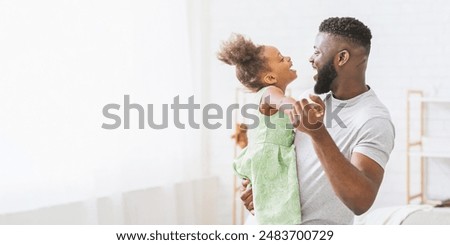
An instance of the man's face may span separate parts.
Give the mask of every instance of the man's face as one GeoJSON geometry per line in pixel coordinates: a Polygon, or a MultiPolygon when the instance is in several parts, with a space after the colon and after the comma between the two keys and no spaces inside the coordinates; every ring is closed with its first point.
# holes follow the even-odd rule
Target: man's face
{"type": "Polygon", "coordinates": [[[317,70],[317,74],[313,77],[316,82],[314,89],[315,93],[320,94],[326,93],[330,91],[333,81],[337,77],[337,73],[335,68],[333,62],[335,51],[333,39],[330,35],[323,33],[319,33],[316,38],[314,49],[314,53],[309,60],[312,64],[313,68],[317,70]]]}

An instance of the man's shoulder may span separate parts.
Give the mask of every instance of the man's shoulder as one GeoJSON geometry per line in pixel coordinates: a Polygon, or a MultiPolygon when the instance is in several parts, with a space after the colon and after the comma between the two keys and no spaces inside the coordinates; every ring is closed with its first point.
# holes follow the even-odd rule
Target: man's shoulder
{"type": "Polygon", "coordinates": [[[383,134],[388,135],[394,137],[395,133],[395,128],[393,123],[391,119],[390,113],[388,109],[377,96],[373,90],[366,97],[361,99],[360,103],[358,105],[358,112],[355,113],[355,125],[358,129],[358,131],[364,132],[371,131],[378,132],[375,134],[383,134]]]}
{"type": "Polygon", "coordinates": [[[350,107],[351,111],[357,115],[364,118],[368,119],[375,118],[383,118],[389,120],[391,119],[389,111],[387,107],[382,102],[378,97],[373,89],[371,89],[354,100],[350,107]]]}
{"type": "Polygon", "coordinates": [[[387,124],[392,124],[390,114],[388,109],[381,101],[377,96],[372,89],[352,99],[345,101],[341,101],[334,99],[331,94],[327,94],[324,100],[327,106],[331,105],[336,112],[334,113],[339,113],[345,124],[352,125],[352,127],[360,128],[364,125],[370,121],[376,121],[380,122],[384,127],[387,124]]]}
{"type": "Polygon", "coordinates": [[[375,118],[385,119],[389,121],[391,120],[391,117],[388,108],[382,102],[378,97],[373,89],[371,89],[367,95],[367,96],[361,98],[361,99],[358,103],[359,112],[363,116],[368,120],[375,118]]]}

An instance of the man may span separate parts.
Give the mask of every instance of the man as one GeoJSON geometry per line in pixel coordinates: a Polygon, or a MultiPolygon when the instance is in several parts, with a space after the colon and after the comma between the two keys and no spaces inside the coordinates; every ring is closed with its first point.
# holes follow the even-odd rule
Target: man
{"type": "MultiPolygon", "coordinates": [[[[305,98],[296,103],[297,118],[300,122],[297,128],[295,141],[302,213],[302,224],[352,224],[354,215],[363,214],[372,206],[382,181],[386,164],[394,145],[395,132],[388,110],[379,100],[372,89],[366,85],[365,76],[372,36],[369,28],[358,20],[349,17],[325,19],[321,24],[315,41],[314,52],[309,61],[316,70],[314,92],[318,94],[324,94],[323,100],[316,96],[310,97],[313,101],[326,108],[325,118],[311,124],[311,114],[308,121],[308,102],[305,98]]],[[[253,213],[252,190],[246,188],[249,180],[245,180],[242,187],[241,198],[248,210],[253,213]]]]}

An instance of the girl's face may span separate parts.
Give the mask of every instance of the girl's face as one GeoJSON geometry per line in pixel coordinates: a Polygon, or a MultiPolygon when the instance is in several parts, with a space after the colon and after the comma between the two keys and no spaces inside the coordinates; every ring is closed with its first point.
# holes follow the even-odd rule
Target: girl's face
{"type": "MultiPolygon", "coordinates": [[[[262,76],[272,80],[269,84],[272,84],[283,89],[285,89],[288,84],[297,78],[296,70],[292,69],[292,62],[290,57],[284,56],[280,53],[278,49],[272,46],[264,46],[263,54],[266,60],[267,64],[270,71],[262,76]]],[[[267,79],[264,80],[267,82],[267,79]]]]}

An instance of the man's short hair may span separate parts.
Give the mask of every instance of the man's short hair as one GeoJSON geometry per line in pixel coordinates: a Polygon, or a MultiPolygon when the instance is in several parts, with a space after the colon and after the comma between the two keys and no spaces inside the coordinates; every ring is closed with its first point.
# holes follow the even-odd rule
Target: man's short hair
{"type": "Polygon", "coordinates": [[[319,28],[319,32],[327,33],[341,37],[352,43],[357,44],[363,46],[366,50],[368,55],[370,53],[371,41],[372,35],[370,29],[360,21],[352,17],[332,17],[327,19],[322,22],[319,28]]]}

